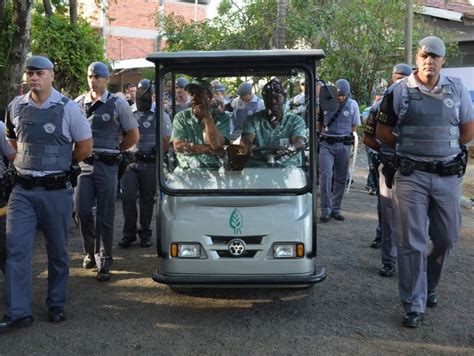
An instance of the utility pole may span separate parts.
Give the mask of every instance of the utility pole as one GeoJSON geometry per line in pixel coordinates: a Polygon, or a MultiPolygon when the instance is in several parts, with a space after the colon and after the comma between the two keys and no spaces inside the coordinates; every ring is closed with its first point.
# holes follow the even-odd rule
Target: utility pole
{"type": "Polygon", "coordinates": [[[405,34],[405,61],[408,65],[412,66],[412,46],[413,24],[413,0],[407,0],[406,3],[406,11],[405,34]]]}

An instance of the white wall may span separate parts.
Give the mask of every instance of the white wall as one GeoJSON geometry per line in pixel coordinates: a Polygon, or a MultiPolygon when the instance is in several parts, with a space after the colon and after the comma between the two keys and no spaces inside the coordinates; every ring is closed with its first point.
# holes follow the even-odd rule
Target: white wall
{"type": "Polygon", "coordinates": [[[474,90],[474,67],[454,67],[452,68],[442,68],[442,73],[446,74],[444,75],[452,76],[460,78],[466,87],[470,90],[474,90]]]}

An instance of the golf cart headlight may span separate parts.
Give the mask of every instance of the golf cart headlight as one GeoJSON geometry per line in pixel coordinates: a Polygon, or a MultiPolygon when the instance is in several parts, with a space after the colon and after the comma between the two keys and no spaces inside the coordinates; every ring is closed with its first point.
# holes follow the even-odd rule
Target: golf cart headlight
{"type": "Polygon", "coordinates": [[[178,257],[187,258],[199,258],[201,255],[201,249],[199,244],[185,244],[181,243],[183,244],[178,244],[178,257]]]}
{"type": "Polygon", "coordinates": [[[273,252],[274,258],[292,258],[296,257],[296,244],[275,244],[273,248],[273,252]]]}

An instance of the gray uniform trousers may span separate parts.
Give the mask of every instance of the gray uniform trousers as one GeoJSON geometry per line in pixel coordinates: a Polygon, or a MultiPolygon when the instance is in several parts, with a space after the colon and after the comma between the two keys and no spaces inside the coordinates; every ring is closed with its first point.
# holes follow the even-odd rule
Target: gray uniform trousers
{"type": "Polygon", "coordinates": [[[69,275],[68,254],[68,231],[73,209],[73,191],[71,187],[64,189],[46,191],[42,186],[26,190],[18,184],[14,188],[10,196],[7,217],[7,257],[5,273],[5,302],[8,315],[13,318],[17,318],[31,315],[32,285],[32,261],[33,243],[39,227],[45,235],[48,260],[48,292],[46,302],[47,308],[64,306],[66,297],[66,287],[69,275]]]}
{"type": "MultiPolygon", "coordinates": [[[[0,269],[3,273],[5,268],[6,254],[6,215],[2,215],[4,216],[0,216],[0,269]]],[[[6,203],[4,198],[0,196],[0,207],[5,207],[6,203]]]]}
{"type": "Polygon", "coordinates": [[[341,209],[342,200],[345,188],[346,180],[348,175],[349,163],[351,152],[351,146],[338,143],[330,144],[324,141],[320,143],[319,161],[320,197],[321,214],[339,213],[341,209]],[[335,178],[333,188],[333,165],[335,178]]]}
{"type": "Polygon", "coordinates": [[[386,186],[385,177],[382,172],[383,164],[380,164],[379,169],[379,179],[378,183],[380,210],[379,223],[381,227],[381,259],[383,265],[387,264],[396,265],[397,261],[397,242],[395,232],[394,218],[393,216],[394,212],[392,200],[392,190],[386,186]]]}
{"type": "Polygon", "coordinates": [[[457,176],[444,176],[415,170],[413,174],[407,176],[401,175],[398,170],[395,176],[395,184],[393,188],[393,197],[398,253],[400,299],[406,312],[424,312],[426,307],[427,291],[434,291],[439,281],[443,266],[455,243],[458,239],[461,221],[460,206],[461,178],[457,176]],[[433,249],[428,257],[428,249],[430,237],[433,243],[433,249]]]}
{"type": "Polygon", "coordinates": [[[98,270],[102,272],[109,272],[113,262],[112,251],[114,231],[115,206],[118,169],[118,165],[109,165],[101,161],[95,160],[92,165],[81,163],[82,172],[78,179],[75,198],[77,216],[78,216],[81,234],[83,239],[84,251],[91,256],[94,256],[98,270]],[[94,215],[92,210],[95,203],[96,205],[96,217],[94,222],[94,215]]]}
{"type": "Polygon", "coordinates": [[[124,220],[123,237],[131,241],[136,240],[137,232],[140,238],[147,240],[151,238],[152,232],[150,226],[152,218],[156,192],[156,163],[147,163],[140,161],[130,165],[124,174],[121,180],[122,196],[122,204],[124,220]],[[140,227],[137,231],[138,210],[137,208],[137,199],[139,199],[139,217],[140,227]]]}

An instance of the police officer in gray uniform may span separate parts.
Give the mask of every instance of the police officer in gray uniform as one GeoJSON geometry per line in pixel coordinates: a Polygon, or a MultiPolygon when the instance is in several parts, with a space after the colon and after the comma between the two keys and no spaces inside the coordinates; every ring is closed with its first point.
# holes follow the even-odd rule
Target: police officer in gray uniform
{"type": "Polygon", "coordinates": [[[340,221],[344,220],[341,210],[342,200],[348,175],[349,163],[351,152],[351,146],[354,141],[353,133],[360,124],[359,107],[356,101],[350,98],[350,85],[348,81],[344,79],[338,79],[336,83],[338,107],[335,111],[326,111],[320,110],[318,119],[317,128],[320,138],[319,168],[320,190],[320,203],[321,211],[320,222],[326,222],[333,218],[340,221]],[[331,193],[333,181],[333,166],[334,168],[334,186],[331,193]]]}
{"type": "MultiPolygon", "coordinates": [[[[156,194],[156,161],[157,157],[156,140],[156,123],[155,108],[152,101],[152,97],[155,91],[153,83],[147,79],[143,79],[138,83],[137,92],[137,109],[134,113],[139,125],[140,139],[132,149],[128,152],[132,157],[133,162],[128,168],[121,180],[124,223],[123,232],[123,237],[118,245],[123,248],[128,248],[137,238],[137,233],[139,234],[141,247],[150,247],[152,231],[150,228],[153,212],[154,202],[156,194]],[[140,228],[137,230],[138,211],[137,210],[137,197],[139,200],[139,214],[140,228]]],[[[168,129],[165,135],[169,138],[171,134],[171,126],[170,119],[167,113],[163,112],[164,120],[163,130],[168,129]]]]}
{"type": "Polygon", "coordinates": [[[462,175],[467,161],[467,155],[462,153],[461,145],[468,143],[474,136],[474,116],[468,91],[458,78],[445,76],[439,72],[445,60],[445,46],[442,40],[432,35],[420,41],[416,56],[417,70],[394,86],[392,92],[385,96],[381,106],[376,132],[379,139],[390,146],[395,147],[398,158],[398,168],[395,174],[393,187],[394,211],[398,249],[399,281],[400,297],[406,314],[402,324],[406,327],[415,328],[421,325],[426,307],[435,307],[438,302],[437,286],[440,279],[442,269],[459,235],[460,221],[460,199],[462,175]],[[431,237],[433,247],[428,255],[428,244],[431,237]]]}
{"type": "Polygon", "coordinates": [[[251,116],[257,112],[261,111],[265,109],[265,105],[262,99],[253,94],[252,88],[252,84],[248,82],[244,82],[239,86],[238,91],[238,96],[231,101],[230,105],[233,110],[233,129],[231,135],[231,139],[237,138],[241,135],[244,123],[251,116]]]}
{"type": "Polygon", "coordinates": [[[0,120],[0,270],[4,273],[5,264],[6,258],[6,221],[7,199],[7,189],[10,189],[10,187],[6,187],[7,182],[6,181],[6,177],[4,177],[5,166],[4,157],[11,163],[15,158],[16,152],[11,145],[9,145],[6,139],[5,132],[6,127],[4,123],[0,120]]]}
{"type": "Polygon", "coordinates": [[[139,139],[138,124],[127,102],[123,99],[109,92],[106,88],[109,74],[107,66],[100,62],[94,62],[88,66],[88,83],[91,90],[85,95],[79,96],[76,100],[85,111],[93,133],[93,151],[91,156],[87,157],[81,165],[82,172],[78,180],[78,185],[75,198],[77,214],[86,254],[83,263],[83,268],[92,268],[96,266],[98,271],[96,278],[100,282],[110,280],[110,269],[113,262],[112,253],[114,226],[116,189],[118,176],[118,165],[121,160],[121,154],[134,145],[139,139]],[[96,204],[96,220],[94,217],[92,209],[96,204]]]}
{"type": "Polygon", "coordinates": [[[26,62],[26,76],[30,90],[24,95],[15,98],[9,105],[7,115],[7,136],[17,152],[15,163],[17,170],[16,183],[10,196],[7,217],[7,255],[5,279],[5,302],[8,314],[0,321],[0,331],[31,324],[33,320],[31,308],[32,290],[31,282],[32,276],[31,263],[34,238],[39,227],[44,233],[48,258],[48,292],[46,300],[49,322],[59,322],[65,319],[64,304],[69,271],[68,262],[68,230],[72,215],[73,193],[70,181],[72,160],[81,161],[91,152],[92,144],[90,128],[84,115],[78,105],[55,90],[52,86],[54,78],[53,63],[44,56],[32,56],[26,62]]]}
{"type": "MultiPolygon", "coordinates": [[[[375,136],[375,131],[377,123],[377,114],[380,109],[382,98],[372,105],[368,118],[364,126],[364,133],[363,142],[378,153],[378,160],[380,164],[378,167],[378,208],[379,212],[378,216],[381,229],[381,255],[382,267],[378,273],[383,277],[391,277],[396,273],[397,253],[395,234],[396,227],[393,223],[392,186],[391,182],[387,182],[383,173],[392,171],[395,160],[395,150],[391,147],[377,140],[375,136]]],[[[399,63],[393,67],[391,81],[392,84],[411,74],[412,70],[411,67],[404,63],[399,63]]],[[[385,95],[392,91],[393,85],[386,90],[385,95]]]]}

